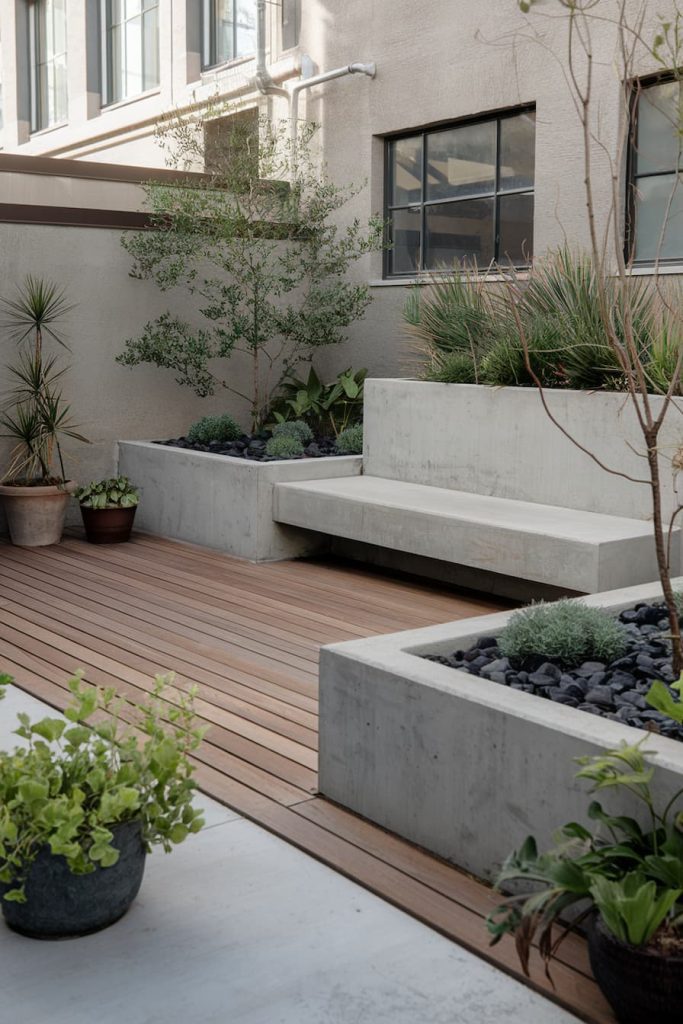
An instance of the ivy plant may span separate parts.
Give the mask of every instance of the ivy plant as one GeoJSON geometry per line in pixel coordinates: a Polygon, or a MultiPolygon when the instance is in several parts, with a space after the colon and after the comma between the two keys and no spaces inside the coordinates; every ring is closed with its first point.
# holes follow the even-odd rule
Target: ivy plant
{"type": "MultiPolygon", "coordinates": [[[[18,715],[19,726],[14,732],[25,742],[11,751],[0,752],[0,888],[6,901],[25,902],[25,881],[31,865],[42,848],[48,847],[53,854],[64,856],[73,874],[84,874],[116,864],[119,854],[113,843],[113,825],[139,819],[146,849],[159,845],[166,851],[203,827],[203,813],[191,804],[195,790],[190,754],[200,745],[204,730],[197,727],[194,710],[195,688],[170,694],[174,676],[156,676],[150,696],[139,705],[117,696],[115,691],[86,685],[79,671],[67,683],[73,699],[62,717],[46,717],[34,722],[25,712],[18,715]]],[[[0,675],[0,695],[12,678],[0,675]]]]}

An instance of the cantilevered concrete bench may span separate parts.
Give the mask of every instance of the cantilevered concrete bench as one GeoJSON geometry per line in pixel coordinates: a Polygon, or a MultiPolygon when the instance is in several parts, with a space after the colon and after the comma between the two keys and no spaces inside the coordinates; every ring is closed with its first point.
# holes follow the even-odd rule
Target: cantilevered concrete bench
{"type": "MultiPolygon", "coordinates": [[[[657,578],[650,487],[632,481],[646,475],[645,461],[639,453],[643,443],[632,408],[624,394],[546,391],[554,415],[585,447],[618,472],[611,475],[563,435],[550,421],[535,389],[451,385],[402,380],[368,380],[365,387],[363,475],[346,478],[289,481],[275,484],[272,515],[276,522],[334,537],[333,549],[403,568],[433,571],[442,578],[516,592],[524,582],[540,595],[545,589],[591,593],[652,581],[657,578]]],[[[675,451],[680,443],[680,417],[673,411],[661,436],[662,452],[675,451]]],[[[663,505],[666,521],[676,504],[669,466],[662,456],[663,505]]],[[[680,536],[677,530],[672,538],[671,567],[675,575],[680,571],[680,536]]],[[[651,396],[655,408],[661,399],[651,396]]]]}
{"type": "Polygon", "coordinates": [[[656,573],[651,524],[645,521],[445,489],[370,476],[277,484],[274,497],[274,518],[278,522],[497,573],[543,584],[592,593],[652,580],[656,573]]]}

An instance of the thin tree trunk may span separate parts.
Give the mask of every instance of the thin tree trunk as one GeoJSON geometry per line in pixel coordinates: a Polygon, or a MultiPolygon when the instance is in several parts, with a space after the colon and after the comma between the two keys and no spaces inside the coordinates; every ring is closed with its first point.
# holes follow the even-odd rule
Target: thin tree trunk
{"type": "Polygon", "coordinates": [[[653,510],[653,523],[657,561],[664,599],[667,606],[671,634],[672,654],[672,666],[675,674],[680,675],[683,670],[683,649],[678,611],[671,582],[667,553],[667,545],[663,527],[660,471],[657,444],[658,429],[646,431],[647,455],[651,481],[653,510]]]}

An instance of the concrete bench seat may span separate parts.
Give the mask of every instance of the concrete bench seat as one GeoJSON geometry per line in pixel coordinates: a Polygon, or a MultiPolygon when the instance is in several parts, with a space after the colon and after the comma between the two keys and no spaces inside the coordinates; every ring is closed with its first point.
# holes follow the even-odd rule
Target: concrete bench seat
{"type": "MultiPolygon", "coordinates": [[[[578,592],[592,593],[653,580],[657,572],[651,522],[643,520],[478,494],[369,475],[275,484],[273,518],[280,523],[364,542],[578,592]]],[[[673,542],[674,561],[678,565],[680,538],[677,532],[673,542]]]]}

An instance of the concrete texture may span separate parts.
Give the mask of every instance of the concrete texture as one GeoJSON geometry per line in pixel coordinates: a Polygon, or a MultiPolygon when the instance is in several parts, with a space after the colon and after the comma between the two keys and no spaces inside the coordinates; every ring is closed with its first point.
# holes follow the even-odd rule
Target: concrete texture
{"type": "MultiPolygon", "coordinates": [[[[549,585],[558,585],[574,591],[593,593],[631,584],[648,582],[657,576],[657,562],[651,524],[644,521],[524,501],[518,501],[367,475],[354,478],[276,484],[274,495],[274,518],[280,522],[393,549],[549,585]]],[[[391,436],[375,418],[367,443],[388,452],[394,449],[391,436]]],[[[679,531],[675,531],[673,564],[679,566],[679,531]]]]}
{"type": "Polygon", "coordinates": [[[276,560],[313,554],[326,544],[320,535],[276,524],[273,520],[273,486],[281,481],[318,479],[322,477],[350,476],[361,473],[362,457],[354,456],[293,460],[264,463],[140,442],[120,442],[118,470],[140,485],[141,499],[136,518],[136,528],[146,532],[196,543],[254,561],[276,560]]]}
{"type": "MultiPolygon", "coordinates": [[[[536,388],[494,388],[477,385],[441,384],[397,379],[366,382],[364,409],[365,437],[364,472],[369,475],[500,497],[645,520],[652,519],[650,488],[608,473],[569,441],[549,419],[536,388]]],[[[553,416],[608,466],[641,480],[646,474],[643,442],[634,411],[626,394],[556,390],[544,392],[553,416]]],[[[680,416],[675,409],[668,412],[659,442],[665,516],[669,516],[674,498],[671,459],[681,443],[680,416]]],[[[653,411],[660,407],[661,399],[652,395],[653,411]]]]}
{"type": "MultiPolygon", "coordinates": [[[[246,821],[222,819],[223,809],[209,801],[213,825],[166,856],[157,852],[149,858],[141,894],[128,915],[109,929],[89,937],[57,943],[39,942],[21,937],[0,926],[0,957],[12,1024],[34,1024],[48,1019],[55,1024],[116,1024],[125,1019],[132,1024],[344,1024],[494,1024],[507,1020],[536,1024],[571,1024],[577,1019],[358,886],[246,821]]],[[[33,714],[37,703],[17,691],[11,696],[11,710],[24,707],[33,714]]],[[[7,700],[0,708],[0,743],[6,739],[7,700]]]]}
{"type": "MultiPolygon", "coordinates": [[[[325,796],[483,878],[491,878],[512,848],[519,846],[528,834],[536,835],[541,845],[549,844],[556,829],[569,820],[586,820],[587,799],[585,786],[574,781],[574,758],[642,740],[657,771],[653,791],[666,801],[683,785],[683,744],[521,692],[420,658],[423,653],[448,653],[469,647],[479,635],[497,635],[511,614],[503,613],[331,646],[320,651],[320,790],[325,796]]],[[[586,603],[616,612],[639,601],[661,597],[661,588],[653,584],[583,598],[586,603]]],[[[634,802],[607,793],[603,803],[615,812],[635,814],[634,802]]]]}

